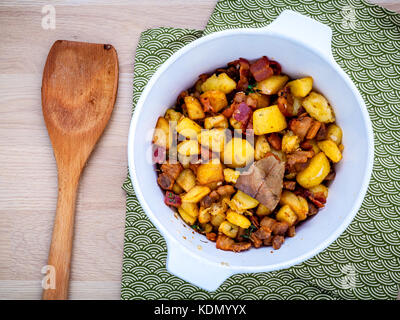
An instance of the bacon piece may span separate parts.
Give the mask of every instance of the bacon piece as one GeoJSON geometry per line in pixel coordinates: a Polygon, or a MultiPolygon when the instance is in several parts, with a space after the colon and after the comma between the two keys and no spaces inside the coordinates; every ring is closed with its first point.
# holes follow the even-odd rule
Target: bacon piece
{"type": "Polygon", "coordinates": [[[161,165],[161,170],[162,172],[168,174],[174,181],[177,178],[183,169],[182,165],[178,162],[179,163],[172,164],[169,162],[168,162],[161,165]]]}
{"type": "Polygon", "coordinates": [[[282,146],[282,141],[280,137],[277,133],[272,133],[267,136],[267,139],[270,145],[276,150],[281,150],[282,146]]]}
{"type": "Polygon", "coordinates": [[[217,238],[216,243],[217,250],[218,249],[229,251],[238,252],[247,250],[251,247],[251,243],[247,242],[236,242],[232,239],[225,235],[220,233],[217,238]]]}
{"type": "Polygon", "coordinates": [[[309,202],[308,201],[309,213],[308,211],[308,216],[312,216],[318,213],[319,210],[318,209],[313,203],[309,202]]]}
{"type": "Polygon", "coordinates": [[[166,205],[177,207],[181,206],[182,202],[181,198],[177,195],[174,193],[170,191],[167,191],[165,194],[164,201],[166,205]]]}
{"type": "Polygon", "coordinates": [[[292,130],[294,134],[298,136],[302,141],[306,135],[312,124],[313,120],[311,117],[305,116],[304,117],[300,117],[296,119],[292,119],[289,124],[290,129],[292,130]]]}
{"type": "Polygon", "coordinates": [[[174,184],[174,179],[172,179],[169,175],[165,173],[162,173],[158,176],[157,181],[158,183],[161,188],[165,190],[171,190],[174,184]]]}
{"type": "Polygon", "coordinates": [[[235,60],[229,63],[228,64],[229,67],[233,67],[237,70],[239,70],[239,81],[238,81],[236,89],[239,90],[245,90],[248,88],[250,71],[250,65],[249,61],[243,58],[239,58],[238,60],[235,60]]]}
{"type": "Polygon", "coordinates": [[[332,181],[335,177],[336,173],[333,171],[331,171],[326,177],[324,180],[327,181],[332,181]]]}
{"type": "Polygon", "coordinates": [[[277,63],[279,62],[273,60],[269,60],[269,65],[273,70],[274,71],[274,75],[280,75],[281,73],[282,68],[281,67],[280,63],[277,63]]]}
{"type": "Polygon", "coordinates": [[[248,217],[250,218],[249,219],[253,225],[257,228],[261,227],[260,226],[259,220],[257,216],[253,215],[248,217]]]}
{"type": "Polygon", "coordinates": [[[234,111],[233,104],[231,106],[225,109],[222,113],[226,118],[230,118],[232,115],[234,111]]]}
{"type": "Polygon", "coordinates": [[[210,233],[206,233],[206,238],[211,241],[215,242],[217,238],[217,237],[216,233],[212,232],[208,232],[210,233]]]}
{"type": "Polygon", "coordinates": [[[306,139],[313,139],[317,134],[321,126],[321,122],[314,120],[314,121],[311,126],[306,136],[306,139]]]}
{"type": "Polygon", "coordinates": [[[189,95],[188,92],[189,91],[184,90],[186,91],[183,91],[178,95],[177,100],[177,105],[181,105],[184,104],[184,98],[189,95]]]}
{"type": "Polygon", "coordinates": [[[279,96],[277,100],[278,107],[281,112],[285,117],[289,117],[293,116],[293,112],[294,110],[293,105],[294,101],[293,99],[293,95],[291,94],[290,87],[286,86],[278,92],[278,96],[279,96]]]}
{"type": "Polygon", "coordinates": [[[252,116],[252,110],[245,102],[241,102],[235,109],[232,115],[233,118],[237,121],[241,123],[241,126],[243,130],[245,130],[249,121],[252,116]]]}
{"type": "Polygon", "coordinates": [[[231,185],[225,185],[217,188],[216,191],[221,197],[224,197],[232,195],[234,192],[235,194],[235,188],[231,185]]]}
{"type": "Polygon", "coordinates": [[[287,164],[289,168],[293,168],[295,164],[300,163],[305,163],[309,160],[308,159],[313,157],[314,155],[314,150],[306,151],[299,150],[287,155],[287,164]]]}
{"type": "Polygon", "coordinates": [[[270,228],[261,226],[257,231],[253,232],[254,235],[261,240],[263,240],[267,239],[271,236],[272,230],[270,228]]]}
{"type": "Polygon", "coordinates": [[[325,140],[327,137],[327,129],[325,123],[321,123],[321,125],[318,132],[316,136],[316,138],[319,142],[321,140],[325,140]]]}
{"type": "Polygon", "coordinates": [[[255,248],[258,248],[262,246],[263,242],[263,241],[256,236],[255,235],[253,232],[250,236],[250,239],[253,244],[255,248]]]}
{"type": "Polygon", "coordinates": [[[267,57],[263,56],[255,62],[254,63],[250,65],[250,71],[254,78],[257,82],[264,80],[268,78],[274,74],[274,70],[269,66],[269,61],[267,57]]]}
{"type": "Polygon", "coordinates": [[[276,250],[280,249],[281,246],[284,242],[284,237],[280,235],[277,235],[272,238],[272,245],[274,250],[276,250]]]}
{"type": "Polygon", "coordinates": [[[266,216],[266,217],[263,218],[260,223],[260,226],[264,228],[268,228],[268,229],[272,230],[273,226],[276,222],[276,220],[272,218],[266,216]]]}
{"type": "Polygon", "coordinates": [[[166,160],[166,149],[162,147],[154,145],[153,144],[153,148],[152,159],[153,163],[161,164],[165,162],[166,160]]]}
{"type": "Polygon", "coordinates": [[[272,233],[275,235],[284,235],[288,229],[289,228],[289,224],[285,222],[275,222],[273,226],[272,227],[272,233]]]}
{"type": "Polygon", "coordinates": [[[303,141],[300,145],[301,148],[305,150],[309,150],[313,149],[313,145],[311,144],[309,140],[304,140],[306,141],[303,141]]]}
{"type": "Polygon", "coordinates": [[[283,182],[283,188],[289,190],[293,190],[291,191],[295,190],[296,185],[296,181],[289,181],[287,180],[283,182]]]}
{"type": "Polygon", "coordinates": [[[291,226],[291,228],[290,226],[287,232],[287,236],[292,237],[294,237],[296,233],[295,230],[295,226],[291,226]]]}

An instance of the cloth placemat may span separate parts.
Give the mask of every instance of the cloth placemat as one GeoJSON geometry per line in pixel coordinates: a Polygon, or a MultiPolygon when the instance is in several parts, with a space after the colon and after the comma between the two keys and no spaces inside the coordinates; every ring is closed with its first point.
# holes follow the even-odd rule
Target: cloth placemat
{"type": "Polygon", "coordinates": [[[202,35],[229,28],[266,26],[285,9],[297,11],[331,27],[333,33],[332,50],[335,59],[357,86],[367,106],[373,125],[375,140],[375,158],[373,172],[369,188],[361,208],[350,226],[334,243],[321,253],[301,264],[285,270],[267,273],[241,274],[231,276],[216,292],[207,292],[172,275],[165,268],[167,254],[165,241],[147,217],[136,198],[128,175],[123,187],[127,194],[127,209],[121,295],[123,299],[395,299],[399,290],[400,276],[400,115],[400,15],[363,1],[323,0],[318,1],[304,0],[300,1],[284,0],[265,1],[221,0],[217,5],[204,31],[168,28],[157,28],[142,32],[135,56],[133,103],[134,107],[147,82],[158,67],[174,52],[202,35]]]}

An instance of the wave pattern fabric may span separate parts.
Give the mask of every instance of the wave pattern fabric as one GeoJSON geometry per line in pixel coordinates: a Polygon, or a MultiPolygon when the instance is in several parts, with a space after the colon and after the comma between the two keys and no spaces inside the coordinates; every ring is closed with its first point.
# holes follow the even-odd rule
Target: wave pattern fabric
{"type": "Polygon", "coordinates": [[[166,255],[166,246],[163,238],[149,220],[140,206],[128,177],[123,186],[127,193],[127,211],[121,296],[124,299],[329,299],[395,299],[399,291],[400,275],[400,67],[400,15],[363,1],[325,0],[314,1],[308,0],[220,0],[217,5],[204,31],[163,28],[151,29],[142,33],[135,56],[133,105],[135,105],[145,85],[155,71],[173,52],[202,35],[229,28],[252,27],[262,27],[267,25],[286,9],[297,11],[331,27],[333,32],[332,50],[335,59],[354,82],[366,103],[372,121],[375,140],[375,158],[373,172],[369,188],[361,208],[350,226],[334,243],[321,253],[301,264],[285,270],[276,272],[233,275],[217,291],[209,293],[168,273],[165,267],[166,255]]]}

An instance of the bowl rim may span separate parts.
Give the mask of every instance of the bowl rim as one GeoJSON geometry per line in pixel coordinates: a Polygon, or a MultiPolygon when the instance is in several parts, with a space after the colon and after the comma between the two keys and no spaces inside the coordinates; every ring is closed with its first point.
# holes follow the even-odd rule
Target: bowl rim
{"type": "MultiPolygon", "coordinates": [[[[366,159],[366,168],[358,194],[354,201],[352,206],[341,223],[324,241],[317,245],[311,250],[297,257],[279,263],[262,266],[230,265],[224,267],[232,271],[232,274],[242,272],[266,272],[284,269],[301,263],[315,256],[324,250],[340,236],[350,224],[359,210],[361,206],[367,191],[372,173],[374,156],[374,143],[372,125],[367,108],[357,88],[350,78],[335,61],[331,53],[327,54],[312,47],[308,44],[295,38],[289,36],[266,28],[235,28],[212,33],[195,40],[181,48],[170,56],[156,71],[149,80],[141,94],[132,116],[129,131],[127,151],[128,153],[128,169],[135,193],[146,214],[167,242],[169,252],[170,248],[168,243],[172,242],[179,245],[183,252],[191,256],[196,259],[204,260],[204,258],[197,254],[195,250],[191,251],[172,236],[165,226],[160,222],[150,208],[143,194],[136,178],[135,169],[134,153],[135,151],[134,142],[136,134],[136,125],[144,104],[153,86],[164,72],[184,54],[202,44],[209,41],[235,35],[259,35],[266,34],[278,37],[294,43],[311,51],[332,67],[351,90],[356,98],[367,133],[367,139],[368,153],[366,159]]],[[[207,263],[216,267],[221,268],[220,264],[214,261],[206,260],[207,263]]]]}

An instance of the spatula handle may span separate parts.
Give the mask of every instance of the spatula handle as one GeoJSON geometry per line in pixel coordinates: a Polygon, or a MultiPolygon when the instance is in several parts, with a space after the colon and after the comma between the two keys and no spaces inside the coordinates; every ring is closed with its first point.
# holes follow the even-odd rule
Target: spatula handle
{"type": "Polygon", "coordinates": [[[72,248],[76,197],[79,178],[71,174],[59,172],[58,185],[58,197],[56,213],[50,249],[49,253],[48,264],[54,272],[55,279],[55,289],[43,289],[43,300],[63,300],[68,298],[68,290],[72,248]]]}

